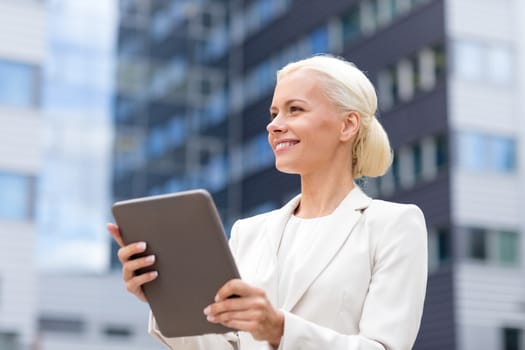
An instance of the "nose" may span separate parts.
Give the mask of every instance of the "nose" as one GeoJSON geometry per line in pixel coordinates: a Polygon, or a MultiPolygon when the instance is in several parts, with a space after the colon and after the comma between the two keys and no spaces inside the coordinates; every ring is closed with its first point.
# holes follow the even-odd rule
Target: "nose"
{"type": "Polygon", "coordinates": [[[268,132],[268,133],[273,134],[281,132],[284,132],[286,129],[284,124],[278,114],[277,116],[272,119],[268,124],[266,128],[268,132]]]}

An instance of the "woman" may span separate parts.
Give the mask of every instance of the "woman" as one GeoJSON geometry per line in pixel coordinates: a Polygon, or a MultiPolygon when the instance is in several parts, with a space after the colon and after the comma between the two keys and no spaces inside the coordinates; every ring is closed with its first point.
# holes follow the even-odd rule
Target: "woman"
{"type": "MultiPolygon", "coordinates": [[[[422,313],[427,278],[426,229],[423,214],[416,206],[373,200],[361,191],[353,180],[365,176],[376,177],[386,173],[392,159],[388,138],[375,117],[377,100],[374,88],[364,74],[351,63],[329,56],[316,56],[289,64],[279,71],[270,111],[271,121],[267,127],[269,143],[275,154],[276,168],[282,172],[299,174],[301,178],[301,194],[280,209],[236,222],[232,229],[230,244],[243,280],[230,280],[218,291],[214,303],[202,310],[209,322],[220,323],[240,331],[235,333],[183,338],[164,338],[151,318],[149,331],[172,349],[319,349],[406,350],[413,346],[418,330],[422,313]],[[235,293],[239,298],[226,298],[235,293]]],[[[134,270],[153,264],[154,257],[130,260],[131,256],[144,250],[144,244],[137,243],[120,248],[119,256],[128,290],[145,301],[140,286],[156,278],[155,273],[134,276],[134,270]]],[[[122,244],[117,226],[109,225],[109,231],[122,244]]]]}

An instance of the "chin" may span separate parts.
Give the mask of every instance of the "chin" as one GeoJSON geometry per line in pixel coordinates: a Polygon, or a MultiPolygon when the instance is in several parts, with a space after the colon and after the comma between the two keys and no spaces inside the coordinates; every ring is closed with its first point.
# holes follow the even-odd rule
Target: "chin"
{"type": "Polygon", "coordinates": [[[281,164],[278,162],[276,162],[275,167],[278,171],[283,173],[290,174],[300,174],[300,171],[295,167],[289,164],[281,164]]]}

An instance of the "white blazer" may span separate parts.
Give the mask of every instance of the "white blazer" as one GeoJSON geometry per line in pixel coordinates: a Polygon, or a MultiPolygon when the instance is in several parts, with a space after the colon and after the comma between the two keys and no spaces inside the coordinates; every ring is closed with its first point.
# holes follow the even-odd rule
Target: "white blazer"
{"type": "MultiPolygon", "coordinates": [[[[238,221],[233,225],[230,245],[242,277],[246,282],[264,289],[273,305],[283,311],[285,316],[284,331],[279,350],[407,350],[412,348],[420,325],[426,288],[427,274],[427,233],[423,214],[417,206],[371,199],[356,186],[347,196],[334,212],[329,223],[318,236],[318,240],[312,243],[312,249],[304,252],[304,263],[295,273],[291,284],[293,288],[281,304],[277,305],[278,280],[277,263],[277,252],[285,226],[300,201],[300,196],[295,197],[281,209],[238,221]]],[[[165,338],[158,329],[154,319],[150,317],[149,332],[172,349],[183,350],[226,349],[255,350],[272,349],[267,343],[254,340],[249,333],[244,332],[181,338],[165,338]]]]}

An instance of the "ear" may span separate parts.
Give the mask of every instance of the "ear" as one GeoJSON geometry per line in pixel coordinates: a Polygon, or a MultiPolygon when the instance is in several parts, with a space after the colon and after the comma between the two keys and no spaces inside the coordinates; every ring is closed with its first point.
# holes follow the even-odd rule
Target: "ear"
{"type": "Polygon", "coordinates": [[[344,142],[348,142],[348,141],[353,139],[358,132],[360,127],[360,118],[361,120],[360,114],[356,111],[350,111],[345,113],[342,120],[341,124],[340,141],[344,142]]]}

